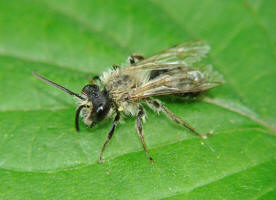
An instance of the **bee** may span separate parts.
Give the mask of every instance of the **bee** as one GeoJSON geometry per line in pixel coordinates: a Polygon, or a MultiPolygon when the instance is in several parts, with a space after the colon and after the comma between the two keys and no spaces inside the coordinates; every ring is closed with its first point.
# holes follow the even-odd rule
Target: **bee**
{"type": "Polygon", "coordinates": [[[114,66],[99,77],[95,76],[90,83],[84,86],[80,94],[75,93],[58,84],[53,82],[34,72],[33,75],[51,85],[71,95],[75,96],[78,100],[78,105],[75,117],[75,125],[76,131],[79,131],[79,117],[81,117],[84,123],[90,128],[104,119],[110,117],[114,117],[113,122],[106,139],[102,147],[99,157],[99,163],[103,161],[103,154],[106,147],[113,135],[116,127],[120,121],[121,115],[128,116],[136,116],[136,128],[144,150],[146,155],[151,162],[153,159],[148,152],[141,124],[145,122],[146,114],[144,107],[145,105],[157,112],[162,112],[171,120],[187,128],[197,135],[202,138],[207,138],[208,134],[201,134],[162,104],[162,102],[153,97],[167,95],[175,95],[196,94],[218,86],[224,83],[222,75],[217,72],[212,70],[212,66],[204,64],[202,60],[206,55],[210,48],[204,41],[193,41],[180,44],[164,50],[157,54],[147,58],[138,54],[134,54],[129,57],[129,66],[124,67],[114,66]]]}

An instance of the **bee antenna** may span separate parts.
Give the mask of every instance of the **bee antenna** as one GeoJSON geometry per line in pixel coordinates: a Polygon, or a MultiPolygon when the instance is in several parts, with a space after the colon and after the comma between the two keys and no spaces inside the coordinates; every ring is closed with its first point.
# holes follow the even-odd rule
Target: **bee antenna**
{"type": "Polygon", "coordinates": [[[51,81],[42,76],[35,72],[32,72],[33,75],[45,82],[55,87],[60,89],[65,92],[69,94],[77,97],[82,100],[85,100],[85,98],[81,96],[80,95],[73,92],[67,89],[60,85],[58,85],[58,84],[51,81]]]}

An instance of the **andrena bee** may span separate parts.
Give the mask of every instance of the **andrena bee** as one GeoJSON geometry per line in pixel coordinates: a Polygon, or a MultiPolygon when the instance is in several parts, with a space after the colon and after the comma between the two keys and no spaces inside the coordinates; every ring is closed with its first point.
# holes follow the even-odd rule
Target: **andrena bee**
{"type": "Polygon", "coordinates": [[[217,72],[213,71],[211,65],[206,65],[201,61],[209,51],[210,47],[202,41],[194,41],[180,44],[168,49],[164,50],[157,54],[145,59],[142,55],[134,54],[129,57],[130,65],[122,68],[116,66],[104,73],[99,77],[94,77],[90,84],[84,86],[80,94],[75,93],[49,80],[34,72],[35,76],[53,86],[58,88],[71,95],[75,96],[80,101],[76,112],[75,123],[76,130],[79,131],[79,115],[85,124],[90,128],[97,123],[108,117],[113,116],[114,118],[111,128],[108,133],[107,138],[102,147],[98,162],[102,162],[103,153],[106,146],[112,137],[114,131],[120,120],[121,115],[137,117],[136,124],[136,128],[146,154],[150,161],[154,161],[148,152],[143,134],[142,124],[145,120],[146,115],[144,105],[157,112],[161,112],[168,116],[169,119],[189,129],[194,133],[202,138],[206,138],[208,135],[202,135],[196,131],[193,127],[174,114],[158,100],[153,98],[154,96],[169,95],[179,95],[202,92],[223,84],[223,77],[217,72]]]}

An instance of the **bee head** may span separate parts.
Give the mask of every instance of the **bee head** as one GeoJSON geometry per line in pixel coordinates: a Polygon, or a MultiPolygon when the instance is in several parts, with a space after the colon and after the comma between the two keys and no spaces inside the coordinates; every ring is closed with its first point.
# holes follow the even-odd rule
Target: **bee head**
{"type": "MultiPolygon", "coordinates": [[[[85,86],[84,86],[82,90],[82,95],[86,97],[85,98],[87,102],[87,107],[89,107],[90,113],[86,116],[87,118],[83,120],[93,121],[91,122],[95,123],[98,122],[104,119],[109,111],[111,106],[111,101],[109,97],[108,96],[108,92],[104,89],[101,91],[98,85],[94,84],[89,84],[85,86]]],[[[77,130],[79,129],[76,126],[77,130]]]]}
{"type": "Polygon", "coordinates": [[[76,113],[75,122],[75,126],[77,131],[79,131],[79,115],[81,114],[85,122],[89,122],[93,123],[91,125],[95,124],[95,123],[100,121],[105,118],[111,107],[112,102],[109,97],[108,93],[105,88],[101,91],[100,92],[99,86],[95,84],[91,84],[87,85],[82,89],[82,93],[81,95],[73,92],[66,88],[52,81],[51,81],[35,72],[33,72],[33,75],[45,82],[69,94],[78,98],[82,103],[78,108],[76,113]]]}

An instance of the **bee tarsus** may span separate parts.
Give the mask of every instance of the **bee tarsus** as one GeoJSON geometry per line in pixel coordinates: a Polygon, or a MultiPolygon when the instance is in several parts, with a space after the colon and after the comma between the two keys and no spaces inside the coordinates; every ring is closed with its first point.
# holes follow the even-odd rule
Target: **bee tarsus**
{"type": "Polygon", "coordinates": [[[87,128],[92,128],[95,124],[96,126],[96,122],[93,121],[92,123],[87,126],[87,128]]]}
{"type": "Polygon", "coordinates": [[[141,104],[139,107],[139,111],[137,117],[136,126],[137,132],[141,141],[141,142],[143,146],[144,152],[145,150],[146,155],[151,162],[155,161],[153,159],[148,152],[146,145],[146,144],[143,133],[142,124],[143,119],[145,116],[144,108],[143,108],[141,104]]]}
{"type": "Polygon", "coordinates": [[[106,147],[106,146],[112,137],[115,129],[120,118],[120,113],[117,109],[116,114],[116,115],[113,121],[112,126],[109,132],[108,133],[107,138],[104,143],[102,147],[99,159],[99,161],[97,162],[102,163],[103,161],[102,159],[104,151],[106,147]]]}
{"type": "Polygon", "coordinates": [[[94,81],[100,81],[100,77],[96,75],[97,76],[95,76],[91,79],[94,81]]]}
{"type": "Polygon", "coordinates": [[[115,64],[113,66],[112,64],[112,69],[115,70],[119,68],[120,68],[120,66],[115,64]]]}
{"type": "Polygon", "coordinates": [[[206,139],[208,135],[209,136],[212,134],[207,134],[205,135],[201,134],[197,131],[190,125],[177,116],[166,107],[158,101],[150,98],[149,98],[145,100],[151,108],[154,107],[155,107],[157,112],[161,112],[160,111],[167,115],[171,120],[187,128],[197,135],[198,136],[204,139],[206,139]]]}
{"type": "Polygon", "coordinates": [[[133,54],[129,56],[128,59],[131,65],[134,64],[135,64],[135,60],[136,58],[139,62],[140,61],[144,59],[144,56],[139,54],[133,54]]]}

